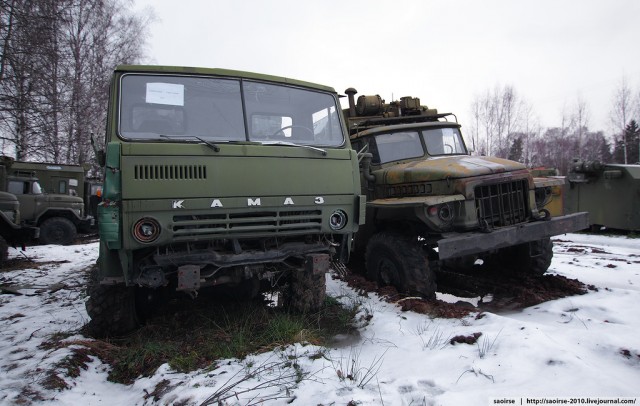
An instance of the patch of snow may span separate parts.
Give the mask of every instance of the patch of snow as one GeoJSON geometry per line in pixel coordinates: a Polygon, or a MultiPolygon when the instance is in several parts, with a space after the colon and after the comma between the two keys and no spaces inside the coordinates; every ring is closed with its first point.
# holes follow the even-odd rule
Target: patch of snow
{"type": "MultiPolygon", "coordinates": [[[[108,366],[95,359],[75,378],[66,378],[67,390],[47,390],[42,387],[43,374],[70,353],[70,349],[42,346],[57,334],[72,334],[67,340],[87,339],[77,333],[88,317],[84,308],[86,275],[84,270],[97,261],[98,243],[66,247],[52,246],[30,247],[25,254],[37,262],[46,264],[38,268],[0,272],[0,284],[14,286],[22,295],[0,294],[0,404],[13,404],[29,398],[28,392],[39,392],[44,399],[39,404],[66,405],[105,405],[200,404],[219,389],[238,380],[249,370],[264,367],[254,378],[240,384],[235,390],[253,388],[267,380],[282,377],[283,371],[275,367],[279,360],[294,356],[308,377],[291,390],[289,397],[269,401],[265,404],[294,405],[344,405],[352,401],[365,405],[487,405],[496,397],[544,397],[602,396],[640,397],[640,240],[621,237],[578,234],[568,234],[557,238],[550,272],[581,281],[595,287],[586,294],[551,301],[518,311],[497,314],[486,312],[478,319],[475,314],[459,319],[439,319],[416,313],[401,311],[397,305],[385,302],[375,295],[360,296],[343,282],[327,278],[328,294],[349,305],[357,304],[362,315],[372,315],[370,322],[360,324],[357,336],[338,338],[330,349],[298,344],[277,351],[251,356],[244,360],[223,360],[214,370],[178,373],[163,364],[152,377],[138,379],[132,386],[107,382],[108,366]],[[475,345],[449,343],[453,336],[482,333],[475,345]],[[350,371],[358,373],[354,380],[344,378],[350,371]],[[158,385],[164,385],[164,392],[153,392],[158,385]],[[310,357],[320,351],[325,352],[323,357],[310,357]]],[[[232,397],[225,404],[245,404],[268,397],[274,388],[262,388],[232,397]]],[[[23,254],[11,249],[11,257],[23,254]]]]}

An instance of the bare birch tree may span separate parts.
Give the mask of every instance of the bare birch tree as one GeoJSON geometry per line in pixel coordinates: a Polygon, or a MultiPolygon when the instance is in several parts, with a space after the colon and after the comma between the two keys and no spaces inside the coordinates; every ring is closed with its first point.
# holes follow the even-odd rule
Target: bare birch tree
{"type": "Polygon", "coordinates": [[[585,101],[580,94],[576,100],[573,111],[571,115],[571,124],[577,145],[576,146],[578,157],[582,157],[584,153],[585,136],[588,131],[589,119],[589,114],[588,107],[585,101]]]}
{"type": "Polygon", "coordinates": [[[503,87],[496,85],[493,89],[487,90],[482,96],[476,97],[472,104],[472,113],[475,126],[472,130],[481,144],[481,149],[484,154],[505,157],[509,154],[511,143],[515,140],[510,136],[520,130],[522,119],[523,101],[518,96],[514,88],[509,85],[503,87]]]}
{"type": "Polygon", "coordinates": [[[628,160],[627,141],[625,135],[625,129],[629,121],[632,117],[635,108],[631,89],[625,77],[623,77],[618,87],[615,91],[613,98],[613,104],[610,117],[615,133],[616,138],[620,138],[620,142],[623,149],[624,163],[627,164],[628,160]]]}
{"type": "Polygon", "coordinates": [[[146,27],[152,18],[150,13],[135,14],[129,10],[133,2],[129,0],[0,0],[2,7],[1,29],[2,57],[0,63],[0,99],[2,106],[0,113],[0,129],[5,140],[14,146],[16,159],[29,159],[62,163],[83,163],[92,161],[89,136],[92,130],[104,128],[109,80],[112,69],[119,63],[137,63],[142,57],[147,35],[146,27]]]}

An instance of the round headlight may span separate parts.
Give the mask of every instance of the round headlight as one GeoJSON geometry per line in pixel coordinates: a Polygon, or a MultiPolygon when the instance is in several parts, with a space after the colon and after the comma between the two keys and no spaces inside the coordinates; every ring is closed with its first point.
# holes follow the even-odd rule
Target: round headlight
{"type": "Polygon", "coordinates": [[[454,216],[453,210],[451,208],[448,204],[444,204],[439,208],[438,213],[438,217],[444,222],[448,222],[452,220],[454,216]]]}
{"type": "Polygon", "coordinates": [[[329,219],[329,224],[331,229],[336,231],[339,230],[343,229],[346,225],[348,220],[347,217],[346,213],[341,210],[335,210],[331,215],[329,219]]]}
{"type": "Polygon", "coordinates": [[[446,203],[438,205],[430,206],[427,210],[428,215],[433,217],[438,216],[439,220],[445,223],[451,222],[454,218],[455,214],[450,205],[446,203]]]}
{"type": "Polygon", "coordinates": [[[142,243],[149,243],[155,241],[158,237],[160,233],[161,229],[159,224],[156,219],[150,218],[142,218],[136,222],[133,227],[133,235],[136,240],[142,243]]]}

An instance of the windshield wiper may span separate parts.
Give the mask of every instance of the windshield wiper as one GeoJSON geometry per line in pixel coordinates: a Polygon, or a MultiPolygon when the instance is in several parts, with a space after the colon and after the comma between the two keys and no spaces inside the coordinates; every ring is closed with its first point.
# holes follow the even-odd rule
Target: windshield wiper
{"type": "Polygon", "coordinates": [[[216,144],[210,142],[198,136],[194,135],[184,135],[186,136],[174,135],[170,136],[168,135],[159,134],[160,137],[171,139],[193,138],[205,144],[209,147],[215,152],[219,152],[220,151],[220,147],[216,144]]]}
{"type": "Polygon", "coordinates": [[[328,155],[327,154],[327,151],[323,149],[316,147],[311,146],[302,144],[296,144],[291,142],[283,141],[260,141],[260,144],[265,145],[280,145],[297,147],[309,149],[319,152],[324,156],[328,155]]]}

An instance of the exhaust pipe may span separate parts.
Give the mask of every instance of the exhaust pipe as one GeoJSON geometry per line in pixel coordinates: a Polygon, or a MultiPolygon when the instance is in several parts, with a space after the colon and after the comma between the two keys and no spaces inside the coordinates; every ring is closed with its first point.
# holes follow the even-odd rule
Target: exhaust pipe
{"type": "Polygon", "coordinates": [[[356,117],[356,107],[354,95],[357,94],[357,90],[355,88],[349,87],[351,88],[346,89],[344,93],[348,95],[349,105],[349,116],[352,117],[356,117]]]}

